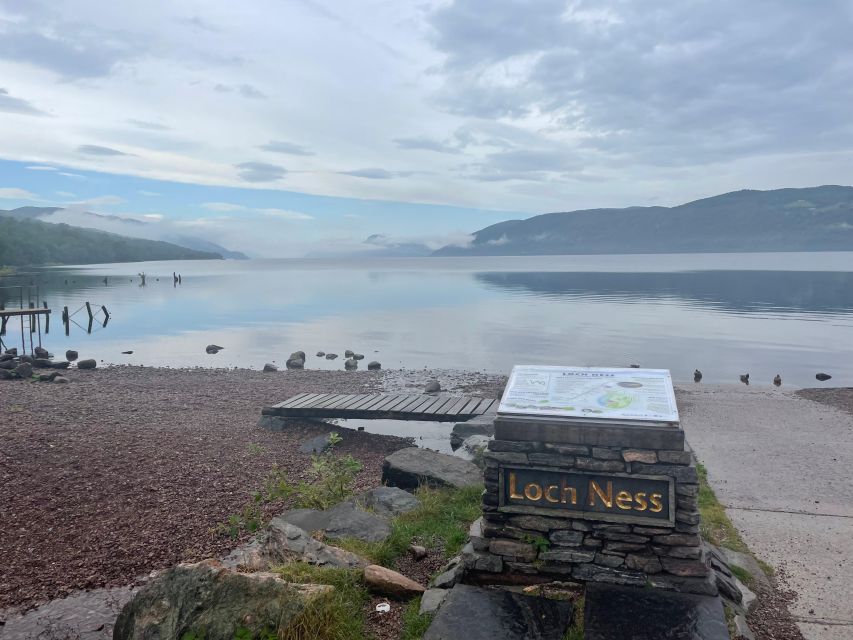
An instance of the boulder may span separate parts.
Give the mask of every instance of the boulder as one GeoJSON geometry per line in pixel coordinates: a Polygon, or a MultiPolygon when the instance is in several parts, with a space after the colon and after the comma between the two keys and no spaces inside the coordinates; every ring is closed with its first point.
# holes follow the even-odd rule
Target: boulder
{"type": "Polygon", "coordinates": [[[0,368],[0,380],[7,380],[12,379],[15,377],[13,373],[9,370],[4,368],[0,368]]]}
{"type": "Polygon", "coordinates": [[[56,384],[66,384],[70,382],[71,381],[67,378],[63,376],[60,375],[53,379],[53,383],[56,384]]]}
{"type": "Polygon", "coordinates": [[[476,464],[478,460],[482,462],[482,454],[487,449],[488,445],[492,438],[484,435],[471,435],[463,441],[462,445],[454,451],[453,455],[462,459],[474,462],[476,464]]]}
{"type": "Polygon", "coordinates": [[[359,362],[354,359],[350,358],[345,361],[344,366],[345,366],[345,370],[356,370],[358,367],[358,363],[359,362]]]}
{"type": "Polygon", "coordinates": [[[352,350],[348,349],[346,351],[345,349],[344,357],[348,358],[352,358],[354,356],[354,352],[352,350]]]}
{"type": "Polygon", "coordinates": [[[68,369],[70,362],[68,361],[57,361],[52,363],[51,367],[55,369],[68,369]]]}
{"type": "Polygon", "coordinates": [[[362,354],[356,353],[351,357],[355,360],[362,360],[364,359],[364,355],[362,354]]]}
{"type": "Polygon", "coordinates": [[[16,360],[12,359],[7,359],[9,360],[0,361],[0,369],[13,370],[19,364],[16,360]]]}
{"type": "Polygon", "coordinates": [[[445,589],[432,588],[426,590],[422,596],[419,611],[419,615],[432,614],[441,606],[446,596],[449,592],[445,589]]]}
{"type": "Polygon", "coordinates": [[[381,364],[377,361],[372,361],[367,365],[367,369],[370,371],[380,370],[381,368],[381,364]]]}
{"type": "Polygon", "coordinates": [[[284,512],[279,518],[283,521],[307,531],[324,531],[325,538],[332,539],[353,538],[369,542],[381,542],[389,537],[391,529],[387,519],[381,516],[364,510],[352,501],[345,501],[327,510],[297,509],[284,512]]]}
{"type": "Polygon", "coordinates": [[[411,544],[409,547],[409,551],[412,556],[415,560],[419,561],[425,558],[427,554],[427,550],[424,546],[411,544]]]}
{"type": "Polygon", "coordinates": [[[277,372],[278,370],[277,366],[271,363],[266,363],[263,368],[263,372],[277,372]]]}
{"type": "Polygon", "coordinates": [[[38,357],[33,360],[32,364],[34,368],[51,368],[53,363],[47,358],[38,357]]]}
{"type": "Polygon", "coordinates": [[[14,355],[10,353],[4,353],[0,354],[0,362],[11,360],[15,358],[15,355],[14,355]]]}
{"type": "Polygon", "coordinates": [[[95,369],[97,366],[97,362],[93,359],[85,359],[77,361],[77,368],[86,370],[95,369]]]}
{"type": "Polygon", "coordinates": [[[316,357],[320,358],[325,357],[326,353],[322,351],[318,351],[316,354],[316,357]]]}
{"type": "Polygon", "coordinates": [[[426,383],[424,390],[425,393],[436,393],[441,391],[441,386],[439,382],[435,380],[431,380],[426,383]]]}
{"type": "Polygon", "coordinates": [[[34,348],[34,357],[41,359],[49,359],[50,355],[47,350],[39,346],[34,348]]]}
{"type": "Polygon", "coordinates": [[[47,374],[39,374],[38,379],[42,382],[51,382],[61,374],[55,371],[47,374]]]}
{"type": "Polygon", "coordinates": [[[400,515],[418,508],[421,503],[419,499],[410,493],[397,487],[381,486],[369,490],[355,497],[353,501],[380,516],[391,517],[400,515]]]}
{"type": "Polygon", "coordinates": [[[495,414],[491,413],[473,418],[465,422],[456,423],[453,428],[451,434],[450,443],[453,450],[458,449],[466,438],[473,435],[481,435],[489,437],[494,436],[494,422],[495,414]]]}
{"type": "Polygon", "coordinates": [[[289,369],[300,369],[298,370],[304,369],[304,359],[296,358],[291,356],[286,362],[286,368],[289,369]]]}
{"type": "MultiPolygon", "coordinates": [[[[561,640],[572,621],[573,607],[571,602],[521,594],[503,590],[492,590],[458,583],[447,593],[430,626],[423,636],[423,640],[487,639],[492,640],[561,640]]],[[[612,638],[623,638],[617,634],[612,638]]]]}
{"type": "Polygon", "coordinates": [[[74,361],[77,360],[78,356],[78,352],[74,350],[67,350],[65,354],[66,360],[70,361],[74,361]]]}
{"type": "Polygon", "coordinates": [[[6,350],[5,354],[12,355],[13,357],[17,357],[18,353],[17,347],[13,347],[6,350]]]}
{"type": "Polygon", "coordinates": [[[216,345],[212,344],[207,346],[205,349],[206,353],[211,354],[215,354],[224,349],[223,347],[216,345]]]}
{"type": "Polygon", "coordinates": [[[31,364],[26,362],[22,362],[16,366],[14,370],[19,377],[23,379],[30,379],[33,373],[33,368],[31,364]]]}
{"type": "Polygon", "coordinates": [[[301,444],[298,451],[304,453],[320,454],[331,446],[331,441],[330,434],[324,434],[315,437],[301,444]]]}
{"type": "Polygon", "coordinates": [[[730,640],[721,598],[717,597],[680,593],[654,588],[630,587],[587,582],[584,615],[584,639],[591,640],[666,638],[689,640],[730,640]]]}
{"type": "Polygon", "coordinates": [[[294,560],[298,560],[318,566],[342,568],[362,568],[370,562],[353,553],[318,541],[301,528],[289,523],[281,517],[273,518],[268,527],[251,542],[236,549],[223,559],[225,566],[235,568],[240,567],[255,571],[264,571],[273,566],[294,560]]]}
{"type": "Polygon", "coordinates": [[[333,360],[337,358],[338,356],[338,354],[332,353],[328,353],[324,355],[327,360],[333,360]]]}
{"type": "Polygon", "coordinates": [[[296,359],[301,359],[303,362],[307,360],[305,352],[300,350],[301,351],[296,351],[291,354],[289,358],[296,359]]]}
{"type": "Polygon", "coordinates": [[[460,487],[482,484],[483,480],[482,471],[472,463],[453,456],[414,447],[399,450],[384,459],[382,480],[386,484],[406,489],[414,489],[423,484],[435,487],[447,486],[460,487]]]}
{"type": "Polygon", "coordinates": [[[33,360],[35,359],[31,356],[26,354],[21,354],[18,358],[19,363],[27,363],[32,364],[33,360]]]}
{"type": "Polygon", "coordinates": [[[375,593],[398,599],[407,599],[421,594],[426,590],[423,586],[396,571],[377,565],[368,565],[364,570],[364,580],[369,590],[375,593]]]}
{"type": "Polygon", "coordinates": [[[275,637],[287,628],[288,623],[309,604],[330,593],[334,589],[327,585],[291,584],[271,573],[244,574],[229,570],[217,561],[204,561],[196,564],[182,564],[166,571],[142,588],[122,610],[113,629],[113,640],[148,640],[154,638],[203,638],[207,640],[232,640],[237,637],[275,637]]]}

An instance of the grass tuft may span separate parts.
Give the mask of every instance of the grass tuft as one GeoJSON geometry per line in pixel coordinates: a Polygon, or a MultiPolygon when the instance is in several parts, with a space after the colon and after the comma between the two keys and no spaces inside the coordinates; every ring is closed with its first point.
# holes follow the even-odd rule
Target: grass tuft
{"type": "Polygon", "coordinates": [[[728,517],[723,506],[717,499],[707,480],[707,471],[703,464],[697,464],[697,468],[700,484],[698,499],[701,521],[700,530],[703,537],[714,545],[728,548],[740,552],[749,553],[749,549],[728,517]]]}
{"type": "Polygon", "coordinates": [[[352,539],[336,540],[335,545],[363,556],[380,565],[392,568],[395,560],[405,553],[413,541],[431,549],[442,549],[446,559],[458,553],[467,540],[468,526],[480,515],[482,487],[475,486],[458,489],[435,489],[422,487],[415,493],[421,502],[421,507],[394,518],[391,535],[384,542],[370,543],[352,539]]]}
{"type": "Polygon", "coordinates": [[[572,624],[566,632],[564,636],[563,640],[583,640],[584,636],[584,612],[585,600],[583,596],[574,601],[574,615],[572,624]]]}
{"type": "Polygon", "coordinates": [[[432,614],[419,615],[419,611],[421,598],[419,597],[414,599],[409,603],[404,611],[402,619],[403,623],[403,628],[400,636],[400,640],[420,640],[430,625],[432,620],[432,614]]]}
{"type": "Polygon", "coordinates": [[[280,636],[280,640],[360,640],[365,637],[364,624],[364,608],[369,599],[369,594],[363,580],[361,571],[353,569],[323,568],[300,562],[295,562],[273,569],[281,578],[289,582],[304,584],[308,583],[332,585],[335,589],[330,594],[316,599],[291,620],[280,636]]]}

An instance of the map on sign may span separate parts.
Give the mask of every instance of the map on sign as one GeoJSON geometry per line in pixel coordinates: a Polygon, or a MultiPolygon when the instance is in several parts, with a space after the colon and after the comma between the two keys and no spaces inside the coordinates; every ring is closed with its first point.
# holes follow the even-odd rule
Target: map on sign
{"type": "Polygon", "coordinates": [[[679,418],[669,370],[621,368],[600,368],[517,365],[513,369],[498,409],[499,413],[556,416],[606,421],[611,420],[669,422],[678,422],[679,418]]]}

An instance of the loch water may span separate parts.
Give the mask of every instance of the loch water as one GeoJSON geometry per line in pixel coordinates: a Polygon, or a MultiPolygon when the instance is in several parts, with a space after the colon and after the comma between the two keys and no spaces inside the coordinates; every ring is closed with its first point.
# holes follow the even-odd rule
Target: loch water
{"type": "MultiPolygon", "coordinates": [[[[307,368],[342,369],[345,349],[365,354],[361,367],[376,359],[386,368],[447,368],[507,372],[513,364],[628,365],[670,369],[676,382],[691,383],[694,368],[701,368],[706,382],[738,382],[739,374],[749,372],[753,383],[766,384],[779,372],[786,386],[815,386],[814,373],[830,372],[833,384],[853,386],[853,253],[757,253],[741,254],[640,255],[373,259],[340,261],[287,260],[152,262],[45,268],[2,279],[4,286],[33,283],[53,311],[50,332],[41,339],[48,349],[61,355],[68,347],[107,363],[181,367],[261,367],[268,361],[282,366],[290,352],[303,349],[308,355],[307,368]],[[82,304],[107,307],[111,318],[104,328],[100,314],[88,334],[88,317],[82,304]],[[69,335],[65,335],[60,316],[65,305],[73,315],[69,335]],[[316,351],[339,353],[338,360],[317,359],[316,351]],[[225,347],[215,356],[204,352],[208,343],[225,347]],[[173,284],[173,272],[181,274],[181,284],[173,284]]],[[[11,320],[3,339],[10,347],[20,343],[20,329],[11,320]]]]}

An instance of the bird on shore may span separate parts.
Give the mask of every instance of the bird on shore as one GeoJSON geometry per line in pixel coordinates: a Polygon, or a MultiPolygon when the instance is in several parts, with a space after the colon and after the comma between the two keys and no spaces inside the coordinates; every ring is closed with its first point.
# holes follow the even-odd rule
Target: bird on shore
{"type": "Polygon", "coordinates": [[[773,379],[773,384],[778,387],[782,385],[782,379],[781,377],[778,373],[773,379]]]}
{"type": "Polygon", "coordinates": [[[739,376],[741,382],[745,384],[745,385],[749,385],[749,373],[747,373],[739,376]]]}
{"type": "Polygon", "coordinates": [[[828,374],[824,373],[819,373],[814,376],[817,380],[822,382],[831,379],[832,376],[828,374]]]}
{"type": "Polygon", "coordinates": [[[695,369],[693,377],[695,383],[699,383],[701,381],[702,377],[702,373],[699,369],[695,369]]]}

